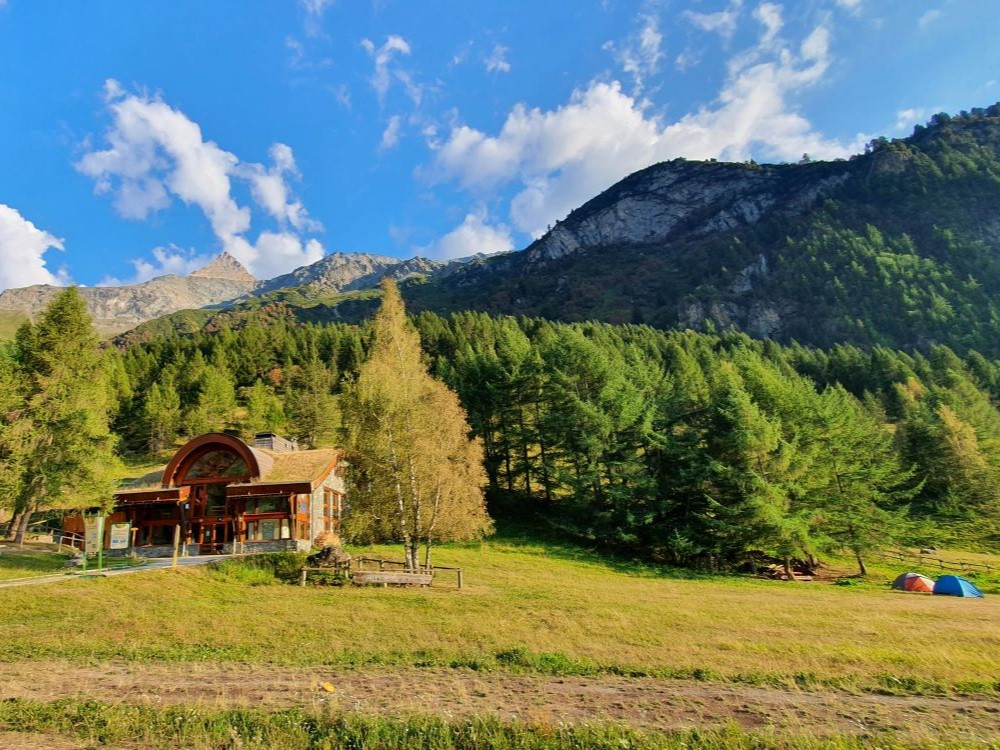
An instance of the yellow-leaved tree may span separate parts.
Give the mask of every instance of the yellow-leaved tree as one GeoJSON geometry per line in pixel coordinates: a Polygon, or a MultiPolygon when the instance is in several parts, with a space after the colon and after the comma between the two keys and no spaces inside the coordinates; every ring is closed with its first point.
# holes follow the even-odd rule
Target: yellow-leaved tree
{"type": "Polygon", "coordinates": [[[419,545],[425,546],[424,567],[429,567],[432,543],[442,541],[458,541],[479,538],[493,529],[482,497],[485,478],[481,441],[471,437],[466,414],[454,392],[430,375],[421,352],[419,335],[406,319],[403,301],[394,281],[387,279],[382,282],[382,303],[374,321],[374,340],[369,356],[360,369],[358,379],[345,393],[343,413],[349,452],[350,476],[349,509],[344,529],[351,538],[368,541],[402,541],[408,570],[419,569],[419,545]]]}

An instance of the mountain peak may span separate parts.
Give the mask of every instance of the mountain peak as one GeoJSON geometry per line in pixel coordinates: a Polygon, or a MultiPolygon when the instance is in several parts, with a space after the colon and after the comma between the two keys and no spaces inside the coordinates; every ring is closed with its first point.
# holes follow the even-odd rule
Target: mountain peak
{"type": "Polygon", "coordinates": [[[203,267],[191,273],[190,276],[195,277],[217,279],[255,283],[256,280],[239,261],[225,250],[215,259],[203,267]]]}

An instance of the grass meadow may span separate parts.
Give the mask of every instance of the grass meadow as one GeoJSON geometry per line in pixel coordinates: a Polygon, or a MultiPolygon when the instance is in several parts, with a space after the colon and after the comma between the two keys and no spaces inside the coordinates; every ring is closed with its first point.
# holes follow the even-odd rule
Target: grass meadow
{"type": "MultiPolygon", "coordinates": [[[[434,562],[465,569],[465,589],[457,591],[447,573],[429,590],[284,585],[267,573],[232,564],[0,590],[0,661],[59,659],[83,662],[109,660],[187,662],[203,661],[349,668],[430,666],[566,674],[604,674],[690,678],[775,686],[815,686],[905,694],[1000,694],[1000,595],[974,600],[893,592],[885,585],[896,569],[877,567],[867,584],[846,586],[702,575],[602,558],[572,546],[538,542],[510,535],[478,544],[442,546],[434,562]]],[[[400,559],[395,546],[351,551],[400,559]]]]}
{"type": "MultiPolygon", "coordinates": [[[[67,571],[66,563],[70,557],[69,553],[58,552],[54,545],[31,544],[21,548],[12,543],[0,543],[0,582],[9,580],[62,573],[67,571]]],[[[0,612],[0,623],[4,615],[0,612]]]]}
{"type": "Polygon", "coordinates": [[[720,729],[646,733],[620,724],[598,722],[581,725],[550,725],[505,721],[489,717],[457,721],[436,716],[376,717],[355,713],[333,714],[319,710],[288,709],[277,711],[175,707],[166,709],[145,705],[110,705],[87,701],[63,701],[48,703],[15,700],[0,702],[0,727],[7,727],[7,737],[48,743],[37,747],[101,747],[206,750],[330,750],[337,748],[364,748],[371,750],[669,750],[858,750],[875,747],[885,750],[916,747],[971,747],[959,740],[923,741],[912,742],[883,736],[873,743],[871,737],[814,737],[809,735],[746,731],[733,724],[720,729]],[[81,744],[54,744],[53,737],[79,739],[81,744]]]}

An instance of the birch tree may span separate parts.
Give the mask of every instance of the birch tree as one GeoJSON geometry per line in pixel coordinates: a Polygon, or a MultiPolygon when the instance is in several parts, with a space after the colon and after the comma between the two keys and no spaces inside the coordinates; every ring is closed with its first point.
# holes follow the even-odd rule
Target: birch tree
{"type": "Polygon", "coordinates": [[[425,545],[424,566],[429,568],[431,548],[435,541],[474,539],[492,529],[485,509],[482,488],[485,483],[481,442],[470,438],[466,415],[455,393],[430,376],[422,357],[419,336],[406,320],[403,302],[395,283],[388,279],[382,282],[383,301],[374,321],[374,342],[368,359],[362,364],[357,381],[347,391],[343,418],[348,437],[352,482],[350,508],[346,528],[349,534],[371,540],[392,539],[403,543],[407,570],[418,570],[420,544],[425,545]]]}

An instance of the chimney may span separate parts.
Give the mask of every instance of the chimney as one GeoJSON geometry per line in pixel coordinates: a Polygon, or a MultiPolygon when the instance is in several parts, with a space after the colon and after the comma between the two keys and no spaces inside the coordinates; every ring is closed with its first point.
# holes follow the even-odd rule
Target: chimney
{"type": "Polygon", "coordinates": [[[255,435],[253,444],[255,448],[260,448],[274,452],[291,452],[299,450],[296,440],[285,438],[271,432],[262,432],[255,435]]]}

